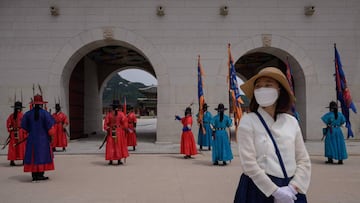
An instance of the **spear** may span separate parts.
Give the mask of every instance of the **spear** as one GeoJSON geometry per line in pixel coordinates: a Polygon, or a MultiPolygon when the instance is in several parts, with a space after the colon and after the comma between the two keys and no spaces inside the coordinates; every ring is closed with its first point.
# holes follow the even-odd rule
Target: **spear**
{"type": "Polygon", "coordinates": [[[38,88],[40,92],[40,95],[43,96],[43,94],[41,86],[38,84],[38,88]]]}

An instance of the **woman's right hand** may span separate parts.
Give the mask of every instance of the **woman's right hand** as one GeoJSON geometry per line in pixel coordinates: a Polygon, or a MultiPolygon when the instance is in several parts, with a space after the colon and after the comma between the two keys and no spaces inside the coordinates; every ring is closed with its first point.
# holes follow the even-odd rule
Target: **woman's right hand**
{"type": "Polygon", "coordinates": [[[292,188],[291,187],[293,186],[282,186],[284,187],[279,187],[272,195],[274,198],[274,203],[294,203],[294,199],[295,201],[297,198],[296,196],[297,192],[292,188]]]}

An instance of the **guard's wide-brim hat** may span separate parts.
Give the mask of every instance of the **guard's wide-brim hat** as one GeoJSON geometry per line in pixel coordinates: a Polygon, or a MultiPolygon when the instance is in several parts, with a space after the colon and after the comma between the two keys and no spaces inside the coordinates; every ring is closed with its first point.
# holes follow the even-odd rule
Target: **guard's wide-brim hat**
{"type": "Polygon", "coordinates": [[[42,96],[38,94],[34,96],[34,100],[31,102],[29,103],[32,104],[45,104],[49,102],[45,101],[44,101],[42,96]]]}
{"type": "Polygon", "coordinates": [[[267,67],[259,71],[259,73],[258,73],[243,84],[240,87],[245,94],[250,100],[253,98],[254,90],[255,83],[258,78],[264,77],[268,77],[273,79],[280,83],[280,84],[286,91],[290,97],[291,103],[295,102],[295,98],[291,90],[290,86],[286,77],[282,72],[280,69],[273,67],[267,67]]]}
{"type": "Polygon", "coordinates": [[[332,101],[328,104],[330,105],[325,108],[339,108],[338,104],[334,101],[332,101]]]}
{"type": "Polygon", "coordinates": [[[121,105],[119,100],[113,100],[112,104],[110,104],[110,106],[115,107],[120,107],[121,105]]]}
{"type": "Polygon", "coordinates": [[[22,107],[22,102],[16,101],[18,102],[15,102],[14,106],[11,106],[11,108],[19,108],[17,109],[23,108],[27,108],[23,106],[22,107]]]}
{"type": "Polygon", "coordinates": [[[217,108],[214,109],[217,111],[224,111],[228,109],[224,107],[224,104],[220,103],[217,108]]]}

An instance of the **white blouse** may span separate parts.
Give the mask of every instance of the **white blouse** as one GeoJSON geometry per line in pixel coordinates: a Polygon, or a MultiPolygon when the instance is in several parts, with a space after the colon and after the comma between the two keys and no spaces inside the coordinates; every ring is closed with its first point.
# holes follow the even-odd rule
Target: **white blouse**
{"type": "MultiPolygon", "coordinates": [[[[268,197],[278,188],[266,174],[281,178],[285,178],[284,177],[273,143],[265,128],[255,113],[249,113],[242,116],[237,133],[238,147],[241,164],[244,174],[248,175],[262,192],[268,197]]],[[[284,113],[278,114],[276,121],[263,109],[259,107],[258,111],[264,119],[270,130],[277,144],[286,169],[287,175],[293,178],[290,183],[298,188],[301,193],[306,193],[310,183],[311,173],[311,162],[303,140],[302,134],[297,120],[291,115],[284,113]]]]}

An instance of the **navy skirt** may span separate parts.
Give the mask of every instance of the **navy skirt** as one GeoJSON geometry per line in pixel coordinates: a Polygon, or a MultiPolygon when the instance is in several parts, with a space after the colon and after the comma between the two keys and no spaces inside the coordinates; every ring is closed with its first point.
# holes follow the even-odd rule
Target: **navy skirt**
{"type": "MultiPolygon", "coordinates": [[[[264,193],[262,193],[254,183],[248,175],[242,174],[240,178],[239,184],[235,195],[234,203],[274,203],[274,199],[273,196],[266,197],[264,193]]],[[[280,178],[268,175],[273,182],[280,187],[289,185],[290,179],[280,178]]],[[[305,194],[301,194],[299,193],[296,195],[297,199],[294,203],[307,203],[307,200],[305,194]]]]}

